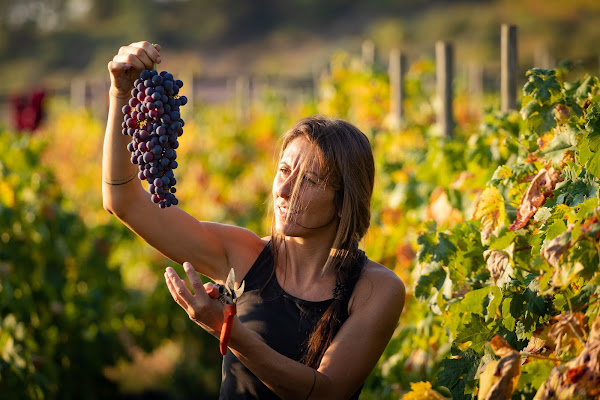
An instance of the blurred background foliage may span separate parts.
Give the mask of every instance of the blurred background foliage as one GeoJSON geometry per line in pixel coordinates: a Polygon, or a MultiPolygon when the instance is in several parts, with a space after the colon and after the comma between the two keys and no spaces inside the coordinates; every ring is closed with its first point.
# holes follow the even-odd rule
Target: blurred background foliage
{"type": "Polygon", "coordinates": [[[73,75],[92,77],[105,76],[106,64],[122,45],[141,40],[162,44],[166,57],[179,69],[207,75],[264,74],[310,76],[315,67],[323,67],[334,49],[357,50],[365,37],[373,40],[383,60],[392,47],[400,48],[413,57],[432,53],[435,40],[451,40],[457,43],[457,58],[463,64],[470,62],[493,65],[499,36],[498,26],[503,23],[517,24],[520,31],[520,62],[529,69],[533,57],[542,50],[560,58],[580,59],[597,66],[597,45],[600,35],[597,20],[600,16],[600,3],[594,0],[480,0],[466,1],[434,0],[373,0],[369,1],[347,0],[259,0],[243,2],[228,0],[210,1],[204,0],[0,0],[0,74],[11,77],[0,84],[0,96],[38,84],[62,90],[73,75]]]}

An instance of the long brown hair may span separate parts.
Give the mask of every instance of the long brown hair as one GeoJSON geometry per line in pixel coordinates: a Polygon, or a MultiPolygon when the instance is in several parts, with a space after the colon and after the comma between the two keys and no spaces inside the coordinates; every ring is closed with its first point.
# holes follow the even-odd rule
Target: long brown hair
{"type": "MultiPolygon", "coordinates": [[[[351,288],[358,278],[357,273],[360,269],[354,268],[361,255],[358,244],[368,230],[370,223],[370,206],[374,183],[374,162],[370,144],[366,135],[353,125],[345,121],[315,115],[299,121],[283,135],[280,157],[292,141],[299,137],[303,137],[316,146],[319,151],[320,160],[327,184],[335,189],[334,201],[339,220],[336,235],[328,258],[323,268],[323,273],[336,271],[336,288],[351,288]]],[[[316,325],[307,342],[302,362],[311,367],[317,368],[325,352],[347,316],[347,305],[351,290],[338,290],[333,301],[316,325]]],[[[273,223],[271,238],[273,242],[272,248],[276,261],[278,249],[284,241],[283,235],[277,232],[273,223]]],[[[297,179],[293,189],[290,201],[294,202],[298,195],[301,179],[297,179]]]]}

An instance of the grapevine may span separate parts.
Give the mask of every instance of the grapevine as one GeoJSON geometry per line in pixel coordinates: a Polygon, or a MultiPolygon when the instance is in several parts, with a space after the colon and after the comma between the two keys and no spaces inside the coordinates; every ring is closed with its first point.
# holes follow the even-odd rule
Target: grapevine
{"type": "Polygon", "coordinates": [[[187,104],[187,97],[177,95],[184,82],[174,79],[172,74],[165,71],[158,73],[155,69],[141,71],[140,76],[134,83],[129,103],[122,108],[124,119],[122,126],[122,134],[133,137],[127,148],[131,154],[131,162],[139,166],[138,179],[147,181],[152,201],[163,208],[178,204],[175,185],[177,181],[172,171],[178,167],[176,150],[179,146],[178,137],[183,134],[183,127],[185,123],[180,114],[180,107],[187,104]]]}

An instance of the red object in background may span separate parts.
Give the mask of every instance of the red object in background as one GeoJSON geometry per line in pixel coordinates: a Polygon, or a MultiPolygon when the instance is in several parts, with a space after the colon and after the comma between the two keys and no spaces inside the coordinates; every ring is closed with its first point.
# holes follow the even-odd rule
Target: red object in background
{"type": "Polygon", "coordinates": [[[28,95],[13,95],[11,98],[11,115],[13,126],[20,131],[35,131],[39,126],[44,116],[43,100],[46,94],[43,89],[36,89],[28,95]]]}

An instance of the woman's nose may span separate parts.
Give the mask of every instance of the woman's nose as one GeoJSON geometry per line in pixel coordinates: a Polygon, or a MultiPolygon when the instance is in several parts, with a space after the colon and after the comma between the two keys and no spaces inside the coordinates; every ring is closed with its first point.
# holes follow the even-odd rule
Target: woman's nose
{"type": "Polygon", "coordinates": [[[287,198],[289,197],[291,193],[291,189],[292,181],[291,177],[286,178],[288,179],[282,179],[280,178],[276,180],[276,194],[280,197],[287,198]]]}

